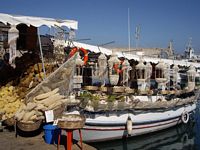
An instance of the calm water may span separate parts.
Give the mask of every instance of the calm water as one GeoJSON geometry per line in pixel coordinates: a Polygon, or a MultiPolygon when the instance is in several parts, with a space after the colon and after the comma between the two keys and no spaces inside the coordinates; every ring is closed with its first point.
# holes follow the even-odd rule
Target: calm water
{"type": "Polygon", "coordinates": [[[145,135],[121,140],[110,141],[98,143],[91,143],[89,144],[93,146],[100,150],[200,150],[200,102],[199,100],[195,114],[192,120],[187,124],[178,125],[178,126],[167,129],[159,132],[155,132],[150,134],[145,135]]]}

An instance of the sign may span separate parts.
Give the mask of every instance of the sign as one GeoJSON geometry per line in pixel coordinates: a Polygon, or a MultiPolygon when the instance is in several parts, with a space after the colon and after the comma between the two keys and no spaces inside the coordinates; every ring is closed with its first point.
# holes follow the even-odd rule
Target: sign
{"type": "Polygon", "coordinates": [[[54,120],[54,115],[53,110],[48,110],[50,111],[45,111],[46,122],[48,123],[49,122],[53,122],[54,120]]]}

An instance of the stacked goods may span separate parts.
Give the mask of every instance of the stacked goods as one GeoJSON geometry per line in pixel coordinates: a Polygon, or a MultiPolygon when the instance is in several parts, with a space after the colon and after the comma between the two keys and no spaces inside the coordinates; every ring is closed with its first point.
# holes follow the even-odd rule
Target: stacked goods
{"type": "Polygon", "coordinates": [[[9,82],[6,86],[2,86],[0,89],[0,114],[2,115],[2,119],[0,120],[6,120],[12,118],[18,110],[22,109],[21,106],[22,108],[24,104],[23,100],[24,101],[25,96],[29,90],[25,87],[15,86],[14,88],[9,82]]]}
{"type": "MultiPolygon", "coordinates": [[[[42,66],[42,63],[38,63],[38,64],[33,65],[35,66],[30,66],[24,74],[24,76],[25,77],[21,78],[19,86],[24,87],[30,88],[34,87],[41,82],[44,78],[44,74],[42,66]]],[[[50,65],[46,64],[43,65],[45,65],[45,69],[47,74],[47,77],[53,70],[54,72],[55,66],[50,65]]]]}
{"type": "Polygon", "coordinates": [[[16,112],[20,107],[23,103],[20,97],[18,96],[16,88],[15,88],[12,86],[6,85],[8,86],[4,86],[0,88],[0,114],[4,114],[2,116],[2,120],[5,120],[11,118],[15,115],[16,112]]]}
{"type": "Polygon", "coordinates": [[[63,95],[61,95],[58,93],[59,89],[57,88],[49,92],[43,94],[37,95],[39,96],[34,97],[33,102],[28,102],[27,105],[24,105],[21,107],[20,108],[15,115],[16,119],[21,122],[30,123],[34,123],[35,121],[44,119],[44,111],[57,109],[58,108],[62,106],[60,105],[66,104],[67,100],[63,95]]]}
{"type": "MultiPolygon", "coordinates": [[[[29,91],[40,83],[44,78],[44,74],[42,69],[42,65],[43,64],[39,63],[37,64],[36,64],[32,66],[30,66],[20,79],[20,83],[18,84],[16,88],[18,89],[18,95],[22,98],[24,98],[29,91]]],[[[48,76],[48,75],[56,69],[55,65],[53,65],[45,64],[46,75],[48,76]]]]}

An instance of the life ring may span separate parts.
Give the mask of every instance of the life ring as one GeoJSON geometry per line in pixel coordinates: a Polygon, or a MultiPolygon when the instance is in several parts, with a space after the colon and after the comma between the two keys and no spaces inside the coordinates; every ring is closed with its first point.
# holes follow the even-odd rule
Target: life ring
{"type": "Polygon", "coordinates": [[[182,122],[186,124],[187,122],[188,124],[189,118],[189,113],[186,111],[184,111],[181,116],[181,118],[182,122]]]}
{"type": "Polygon", "coordinates": [[[76,47],[72,48],[69,54],[70,59],[78,50],[78,49],[79,48],[76,47]]]}
{"type": "Polygon", "coordinates": [[[84,64],[85,66],[88,60],[88,51],[83,48],[79,48],[79,50],[81,50],[84,54],[84,64]]]}
{"type": "MultiPolygon", "coordinates": [[[[114,64],[114,68],[117,73],[120,74],[124,71],[125,68],[123,68],[119,69],[119,64],[114,64]]],[[[121,60],[120,65],[122,65],[123,61],[122,62],[121,60]]]]}
{"type": "Polygon", "coordinates": [[[72,57],[78,50],[82,51],[84,54],[84,61],[83,59],[84,63],[85,66],[88,60],[88,51],[83,48],[79,48],[79,49],[77,47],[73,47],[75,48],[72,48],[71,52],[69,53],[69,57],[72,57]]]}

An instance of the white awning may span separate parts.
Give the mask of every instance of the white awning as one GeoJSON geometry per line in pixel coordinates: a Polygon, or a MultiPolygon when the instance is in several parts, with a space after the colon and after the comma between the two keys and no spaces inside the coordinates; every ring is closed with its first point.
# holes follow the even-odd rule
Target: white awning
{"type": "MultiPolygon", "coordinates": [[[[92,45],[78,42],[73,42],[73,45],[80,48],[82,47],[82,48],[90,50],[91,52],[98,53],[102,53],[107,55],[111,55],[112,54],[112,50],[105,48],[92,45]]],[[[64,42],[64,45],[67,46],[68,46],[68,41],[64,42]]]]}
{"type": "Polygon", "coordinates": [[[28,25],[28,26],[33,25],[31,26],[39,27],[43,25],[45,25],[49,27],[57,25],[56,26],[62,27],[60,26],[65,26],[72,29],[78,29],[78,22],[73,20],[63,20],[50,18],[36,17],[25,16],[15,15],[6,14],[0,13],[0,22],[4,23],[5,24],[9,23],[11,25],[17,25],[22,23],[28,25]]]}
{"type": "MultiPolygon", "coordinates": [[[[162,60],[165,63],[171,65],[175,64],[177,65],[184,66],[188,66],[192,65],[198,68],[200,68],[200,63],[188,62],[188,60],[177,60],[167,59],[155,58],[144,56],[142,57],[145,62],[149,62],[157,64],[158,62],[162,60]]],[[[93,52],[98,53],[100,52],[106,55],[110,55],[112,54],[112,50],[105,48],[96,46],[83,43],[77,42],[73,42],[74,46],[79,47],[83,47],[81,48],[87,49],[93,52]]],[[[138,61],[141,59],[141,56],[127,53],[118,52],[116,53],[118,57],[123,57],[129,60],[133,60],[131,59],[138,61]]],[[[65,46],[67,46],[67,42],[65,42],[65,46]]]]}

